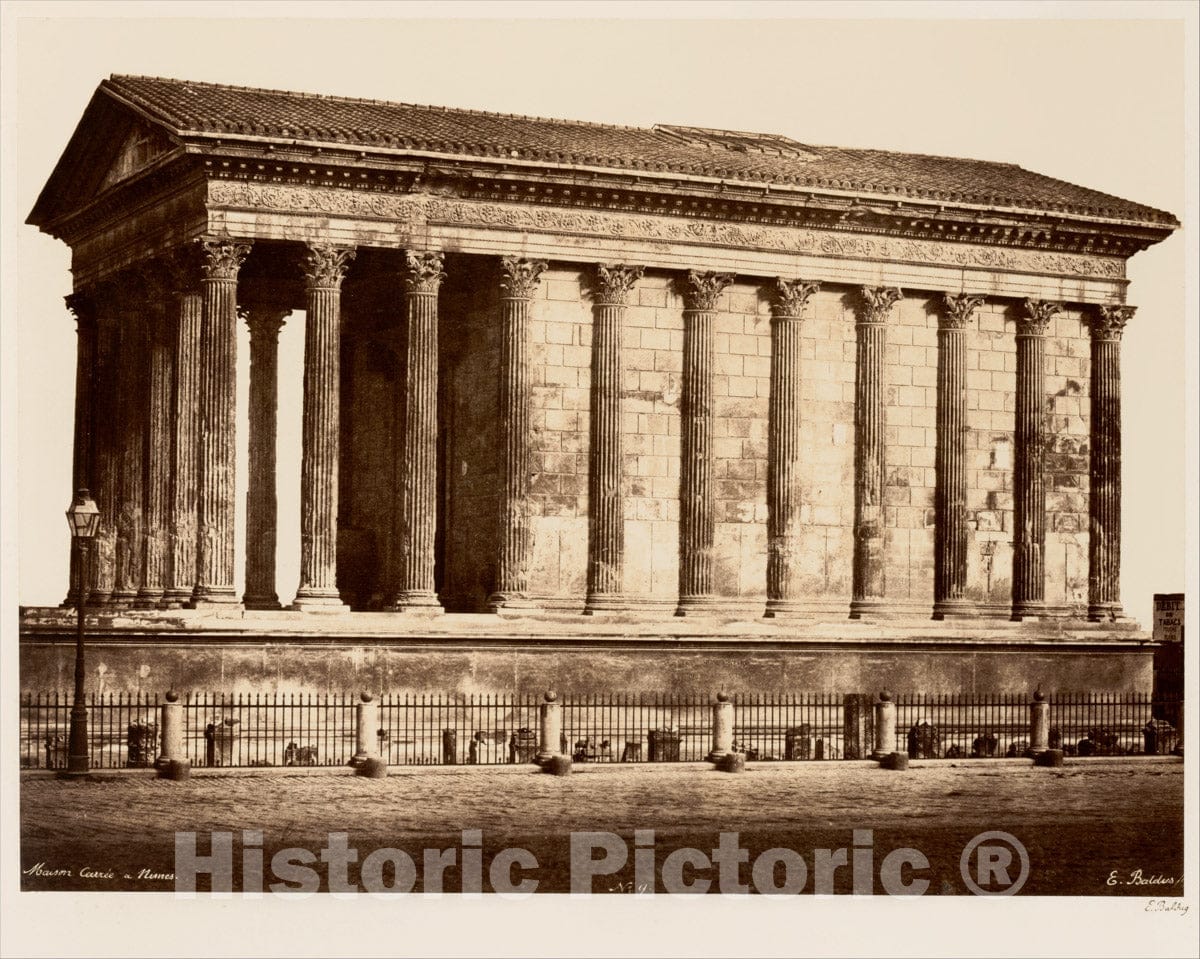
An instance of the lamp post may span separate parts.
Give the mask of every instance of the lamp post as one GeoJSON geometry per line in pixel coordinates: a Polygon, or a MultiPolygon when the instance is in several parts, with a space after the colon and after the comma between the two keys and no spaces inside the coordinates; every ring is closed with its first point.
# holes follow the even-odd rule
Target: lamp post
{"type": "Polygon", "coordinates": [[[84,700],[85,670],[84,659],[84,628],[89,576],[88,559],[90,542],[97,532],[100,516],[98,508],[87,489],[79,489],[66,513],[70,529],[78,574],[76,653],[74,698],[70,718],[67,776],[83,776],[89,773],[87,710],[84,700]]]}

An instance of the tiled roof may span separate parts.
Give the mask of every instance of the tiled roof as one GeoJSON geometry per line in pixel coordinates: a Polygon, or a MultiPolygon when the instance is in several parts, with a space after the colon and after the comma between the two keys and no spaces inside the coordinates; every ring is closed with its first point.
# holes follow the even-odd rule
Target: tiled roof
{"type": "Polygon", "coordinates": [[[737,181],[791,185],[860,194],[889,195],[992,207],[1065,213],[1171,226],[1178,223],[1171,214],[1003,163],[881,151],[800,144],[781,136],[670,126],[639,128],[268,90],[157,78],[114,76],[101,85],[181,134],[212,134],[340,144],[367,149],[380,148],[435,152],[472,157],[510,158],[622,170],[659,171],[737,181]]]}

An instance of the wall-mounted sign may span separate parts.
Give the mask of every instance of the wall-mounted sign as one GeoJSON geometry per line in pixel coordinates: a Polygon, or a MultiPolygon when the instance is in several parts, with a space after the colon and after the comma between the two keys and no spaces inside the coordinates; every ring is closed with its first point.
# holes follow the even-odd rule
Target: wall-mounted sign
{"type": "Polygon", "coordinates": [[[1153,639],[1158,642],[1183,642],[1184,602],[1184,594],[1180,593],[1154,594],[1154,608],[1153,639]]]}

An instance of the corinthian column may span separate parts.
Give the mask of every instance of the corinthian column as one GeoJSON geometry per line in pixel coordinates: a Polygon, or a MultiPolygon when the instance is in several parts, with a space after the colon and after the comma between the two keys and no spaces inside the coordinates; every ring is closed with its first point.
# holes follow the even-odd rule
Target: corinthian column
{"type": "Polygon", "coordinates": [[[528,572],[532,549],[532,540],[529,510],[530,384],[528,357],[528,334],[530,301],[547,266],[545,262],[506,257],[501,259],[501,349],[499,384],[501,486],[498,516],[498,537],[499,549],[495,590],[488,601],[492,611],[533,606],[528,597],[528,572]]]}
{"type": "Polygon", "coordinates": [[[402,444],[399,522],[396,537],[398,587],[395,608],[440,611],[441,607],[435,589],[436,490],[438,421],[437,412],[438,382],[438,292],[445,277],[441,252],[407,253],[403,275],[407,325],[402,444]]]}
{"type": "Polygon", "coordinates": [[[290,309],[256,305],[243,310],[250,337],[248,460],[249,479],[247,492],[245,588],[243,603],[247,609],[270,610],[280,608],[275,581],[277,522],[276,465],[278,334],[290,309]]]}
{"type": "Polygon", "coordinates": [[[798,595],[796,568],[792,562],[799,552],[801,389],[801,338],[804,307],[811,296],[819,290],[820,284],[778,278],[772,304],[772,342],[768,420],[768,464],[767,487],[768,523],[767,601],[765,616],[771,617],[796,611],[798,595]]]}
{"type": "Polygon", "coordinates": [[[173,413],[174,431],[171,453],[173,479],[168,521],[169,560],[163,605],[169,608],[183,606],[190,601],[197,583],[198,489],[198,449],[200,418],[200,366],[202,317],[201,270],[193,249],[179,253],[172,262],[172,284],[174,288],[173,317],[168,317],[168,329],[173,330],[174,370],[173,413]]]}
{"type": "Polygon", "coordinates": [[[1088,619],[1095,622],[1114,620],[1123,615],[1120,599],[1121,477],[1121,426],[1120,343],[1123,329],[1137,308],[1125,305],[1101,306],[1090,318],[1091,340],[1091,421],[1089,565],[1089,590],[1088,619]]]}
{"type": "Polygon", "coordinates": [[[97,333],[97,356],[93,397],[95,406],[94,425],[95,486],[91,488],[100,512],[99,527],[92,553],[94,558],[95,592],[91,601],[97,605],[110,604],[115,590],[116,566],[116,529],[120,468],[117,426],[119,389],[117,379],[117,365],[119,354],[119,323],[110,290],[105,290],[98,302],[97,333]]]}
{"type": "Polygon", "coordinates": [[[1046,440],[1044,424],[1045,383],[1044,367],[1045,337],[1050,319],[1063,308],[1061,304],[1027,299],[1017,323],[1016,343],[1017,355],[1016,383],[1014,540],[1012,602],[1012,619],[1017,622],[1044,614],[1045,600],[1044,561],[1045,521],[1044,449],[1046,440]]]}
{"type": "MultiPolygon", "coordinates": [[[[64,297],[67,307],[75,318],[77,327],[77,367],[76,371],[72,468],[72,493],[81,488],[87,488],[95,494],[93,436],[93,400],[97,361],[97,324],[95,297],[83,292],[76,292],[64,297]]],[[[78,550],[70,549],[70,579],[69,592],[62,606],[74,606],[77,601],[79,584],[78,550]]]]}
{"type": "Polygon", "coordinates": [[[680,499],[679,599],[676,615],[683,616],[700,612],[714,605],[712,571],[715,525],[713,431],[713,322],[719,295],[733,280],[733,275],[689,271],[684,289],[684,355],[681,405],[682,453],[680,499]]]}
{"type": "Polygon", "coordinates": [[[147,350],[147,321],[144,314],[145,300],[140,284],[135,280],[127,280],[131,294],[120,306],[120,351],[117,358],[119,465],[117,490],[115,587],[111,602],[121,606],[131,606],[136,602],[141,585],[144,511],[146,431],[149,411],[146,370],[147,350]]]}
{"type": "Polygon", "coordinates": [[[945,294],[939,324],[938,337],[936,478],[935,499],[935,589],[933,619],[974,614],[974,605],[965,597],[968,541],[966,458],[967,405],[966,367],[967,363],[966,327],[975,311],[983,302],[983,297],[945,294]]]}
{"type": "Polygon", "coordinates": [[[307,261],[307,288],[304,363],[301,486],[301,564],[300,581],[293,609],[340,612],[346,609],[339,596],[336,579],[339,425],[340,291],[345,272],[355,253],[352,249],[310,246],[307,261]]]}
{"type": "Polygon", "coordinates": [[[598,266],[593,328],[590,435],[588,575],[585,613],[623,608],[624,520],[622,485],[622,437],[620,392],[623,375],[621,354],[622,326],[628,294],[643,272],[642,266],[598,266]]]}
{"type": "Polygon", "coordinates": [[[237,276],[250,247],[226,239],[201,241],[204,254],[203,267],[200,354],[200,405],[197,519],[198,523],[197,576],[191,605],[232,604],[238,602],[234,581],[235,532],[236,386],[237,276]]]}
{"type": "Polygon", "coordinates": [[[885,461],[884,367],[887,317],[902,295],[900,288],[862,287],[856,323],[855,423],[855,494],[853,582],[850,618],[858,618],[884,609],[883,504],[885,461]]]}
{"type": "Polygon", "coordinates": [[[150,286],[154,302],[147,311],[148,383],[148,431],[146,449],[146,472],[142,574],[142,581],[137,600],[139,607],[154,608],[164,601],[168,559],[168,517],[172,489],[172,451],[171,447],[174,344],[169,335],[175,324],[166,322],[166,287],[157,278],[150,286]]]}

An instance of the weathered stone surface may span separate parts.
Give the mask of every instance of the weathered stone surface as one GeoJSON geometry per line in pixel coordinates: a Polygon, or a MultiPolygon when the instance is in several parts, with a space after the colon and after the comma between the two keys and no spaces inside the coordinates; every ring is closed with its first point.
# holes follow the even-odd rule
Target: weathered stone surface
{"type": "Polygon", "coordinates": [[[399,522],[396,534],[398,590],[395,608],[440,608],[434,584],[438,419],[438,292],[444,276],[442,254],[434,252],[420,254],[408,252],[403,277],[406,312],[406,358],[404,366],[404,414],[400,453],[399,522]]]}
{"type": "Polygon", "coordinates": [[[943,299],[943,311],[938,332],[938,359],[935,515],[935,581],[933,614],[935,618],[974,614],[966,598],[967,560],[967,483],[965,445],[967,429],[967,346],[964,331],[983,298],[966,295],[947,295],[943,299]]]}
{"type": "Polygon", "coordinates": [[[1121,489],[1121,410],[1120,343],[1123,329],[1137,308],[1122,305],[1100,307],[1090,316],[1092,397],[1091,404],[1090,517],[1088,592],[1088,618],[1093,621],[1116,618],[1123,612],[1120,601],[1121,489]]]}
{"type": "Polygon", "coordinates": [[[337,587],[336,569],[337,555],[340,328],[340,285],[355,251],[310,244],[306,267],[306,318],[301,477],[301,559],[300,584],[292,607],[299,610],[336,612],[344,609],[337,587]]]}
{"type": "Polygon", "coordinates": [[[684,288],[684,354],[681,407],[682,427],[682,460],[680,469],[679,600],[677,615],[693,613],[712,605],[714,591],[713,564],[715,525],[713,390],[714,323],[720,294],[733,281],[730,275],[689,271],[684,288]]]}
{"type": "Polygon", "coordinates": [[[850,614],[854,618],[884,610],[884,525],[885,451],[886,445],[884,372],[887,318],[903,294],[898,288],[862,287],[856,323],[857,340],[854,405],[855,449],[854,511],[854,574],[850,614]]]}
{"type": "Polygon", "coordinates": [[[249,609],[276,609],[280,606],[276,590],[275,575],[277,530],[276,451],[278,392],[278,335],[289,310],[257,304],[242,311],[250,334],[249,435],[246,552],[244,605],[249,609]]]}
{"type": "Polygon", "coordinates": [[[499,549],[495,587],[488,601],[493,610],[530,607],[529,576],[533,545],[529,489],[531,376],[528,360],[530,304],[546,266],[544,262],[505,257],[501,261],[501,348],[499,372],[500,386],[500,491],[497,515],[499,549]]]}
{"type": "Polygon", "coordinates": [[[191,605],[232,604],[237,602],[234,580],[235,534],[236,408],[237,275],[250,248],[247,244],[212,239],[203,241],[202,311],[200,337],[200,421],[198,425],[197,570],[191,605]]]}

